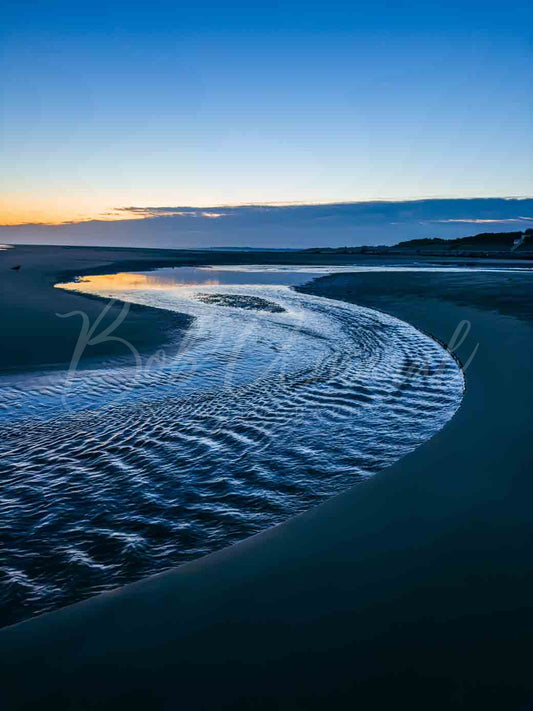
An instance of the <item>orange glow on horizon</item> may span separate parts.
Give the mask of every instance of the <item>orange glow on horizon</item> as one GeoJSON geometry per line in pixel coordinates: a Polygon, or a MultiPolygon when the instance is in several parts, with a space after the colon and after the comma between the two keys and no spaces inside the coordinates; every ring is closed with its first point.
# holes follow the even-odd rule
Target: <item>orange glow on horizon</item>
{"type": "Polygon", "coordinates": [[[130,219],[142,219],[142,215],[137,215],[122,211],[96,200],[72,198],[56,198],[46,199],[23,195],[0,195],[0,226],[9,226],[33,224],[58,225],[73,222],[80,222],[92,220],[112,221],[130,219]]]}

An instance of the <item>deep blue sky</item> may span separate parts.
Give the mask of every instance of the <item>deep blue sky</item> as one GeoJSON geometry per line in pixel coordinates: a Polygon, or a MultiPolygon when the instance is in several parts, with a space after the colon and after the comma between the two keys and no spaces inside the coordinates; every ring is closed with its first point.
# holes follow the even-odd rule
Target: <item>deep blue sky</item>
{"type": "Polygon", "coordinates": [[[510,5],[492,2],[403,3],[365,2],[192,3],[160,2],[140,3],[4,2],[0,35],[0,130],[1,134],[0,223],[93,217],[123,206],[194,205],[258,202],[323,202],[391,198],[532,195],[532,5],[520,0],[510,5]]]}

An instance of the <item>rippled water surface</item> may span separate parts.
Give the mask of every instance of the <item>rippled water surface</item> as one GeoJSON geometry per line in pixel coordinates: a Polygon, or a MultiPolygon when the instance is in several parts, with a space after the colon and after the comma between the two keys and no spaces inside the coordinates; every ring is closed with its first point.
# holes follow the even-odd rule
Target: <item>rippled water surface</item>
{"type": "Polygon", "coordinates": [[[95,277],[61,287],[181,312],[196,317],[178,349],[134,361],[135,352],[125,343],[130,365],[70,371],[3,376],[0,403],[1,502],[3,623],[16,621],[162,570],[227,545],[294,515],[385,467],[434,434],[455,413],[463,393],[463,377],[454,360],[435,341],[393,317],[345,303],[297,293],[289,287],[312,278],[307,269],[178,269],[95,277]]]}

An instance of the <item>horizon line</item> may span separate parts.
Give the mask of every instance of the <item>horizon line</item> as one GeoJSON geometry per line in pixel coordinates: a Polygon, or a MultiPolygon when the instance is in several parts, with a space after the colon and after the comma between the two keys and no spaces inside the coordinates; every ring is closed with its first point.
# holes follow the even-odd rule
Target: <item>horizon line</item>
{"type": "MultiPolygon", "coordinates": [[[[108,208],[111,212],[104,212],[92,217],[59,221],[42,221],[0,222],[0,227],[5,228],[30,226],[57,227],[90,223],[102,223],[128,221],[150,220],[164,217],[187,216],[174,213],[155,215],[148,212],[159,210],[194,210],[203,211],[222,208],[231,209],[252,207],[259,208],[264,207],[275,208],[337,206],[384,203],[407,203],[454,200],[458,201],[489,200],[533,200],[533,195],[461,196],[441,196],[434,196],[395,198],[381,198],[329,201],[276,201],[229,203],[222,203],[178,205],[172,206],[164,205],[150,206],[134,205],[108,208]]],[[[208,213],[200,216],[206,217],[215,216],[208,213]]]]}

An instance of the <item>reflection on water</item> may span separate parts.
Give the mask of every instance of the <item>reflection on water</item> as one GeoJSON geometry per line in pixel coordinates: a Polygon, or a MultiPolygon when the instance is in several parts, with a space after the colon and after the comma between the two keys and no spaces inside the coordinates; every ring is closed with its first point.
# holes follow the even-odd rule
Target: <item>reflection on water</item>
{"type": "Polygon", "coordinates": [[[300,285],[306,283],[318,273],[311,268],[281,268],[252,267],[240,267],[226,266],[218,268],[214,267],[190,267],[166,268],[145,272],[123,273],[99,275],[84,277],[71,284],[57,285],[87,293],[104,292],[108,293],[135,290],[165,290],[171,287],[187,286],[191,287],[205,285],[209,286],[228,285],[300,285]]]}
{"type": "Polygon", "coordinates": [[[423,266],[418,263],[399,266],[375,265],[325,266],[299,265],[228,265],[220,266],[164,268],[146,272],[134,272],[99,275],[84,277],[71,284],[62,284],[58,286],[88,293],[104,293],[110,295],[124,291],[151,290],[165,290],[169,288],[182,286],[255,285],[259,286],[276,285],[295,286],[305,284],[315,277],[335,273],[382,272],[403,272],[407,271],[426,272],[509,271],[509,268],[485,267],[453,267],[423,266]]]}
{"type": "Polygon", "coordinates": [[[222,547],[279,522],[372,475],[432,436],[455,413],[463,393],[463,377],[453,359],[435,341],[395,318],[354,305],[294,292],[289,285],[308,281],[310,271],[268,270],[182,269],[91,277],[61,287],[189,314],[195,318],[177,352],[164,353],[137,368],[111,366],[74,373],[48,372],[5,377],[0,392],[0,451],[2,462],[0,527],[5,555],[1,592],[6,622],[18,620],[168,568],[222,547]]]}

